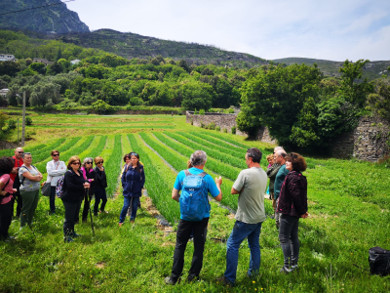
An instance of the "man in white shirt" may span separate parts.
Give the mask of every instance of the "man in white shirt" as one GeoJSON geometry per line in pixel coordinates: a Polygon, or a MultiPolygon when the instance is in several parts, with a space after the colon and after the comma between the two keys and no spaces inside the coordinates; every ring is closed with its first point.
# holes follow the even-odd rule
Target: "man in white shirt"
{"type": "Polygon", "coordinates": [[[67,169],[67,168],[64,162],[59,160],[59,156],[60,154],[58,150],[54,150],[51,152],[52,160],[48,162],[46,167],[48,176],[47,177],[47,181],[45,182],[49,182],[51,186],[50,201],[50,214],[54,214],[55,212],[55,191],[57,182],[65,173],[67,169]]]}

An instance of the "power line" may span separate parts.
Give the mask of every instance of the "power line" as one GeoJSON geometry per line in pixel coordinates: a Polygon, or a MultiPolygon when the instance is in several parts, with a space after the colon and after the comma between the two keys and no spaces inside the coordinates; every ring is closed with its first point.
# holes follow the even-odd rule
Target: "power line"
{"type": "Polygon", "coordinates": [[[29,11],[42,8],[51,7],[49,6],[54,6],[69,2],[76,1],[74,0],[67,0],[57,3],[49,3],[41,6],[33,7],[28,8],[14,11],[12,11],[0,14],[0,17],[6,15],[22,12],[27,11],[29,11]]]}

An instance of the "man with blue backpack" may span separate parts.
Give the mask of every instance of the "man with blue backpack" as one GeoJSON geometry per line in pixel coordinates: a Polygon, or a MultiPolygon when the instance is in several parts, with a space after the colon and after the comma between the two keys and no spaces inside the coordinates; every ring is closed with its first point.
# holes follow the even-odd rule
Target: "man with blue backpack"
{"type": "Polygon", "coordinates": [[[204,247],[206,240],[208,222],[210,215],[210,205],[208,199],[208,192],[216,201],[221,201],[222,197],[221,187],[222,179],[221,177],[215,179],[215,183],[212,177],[203,171],[205,165],[208,157],[204,151],[198,150],[191,155],[189,165],[189,169],[180,171],[177,176],[172,193],[172,198],[180,203],[180,220],[177,231],[176,242],[172,271],[170,277],[165,277],[165,283],[173,285],[181,278],[184,262],[184,255],[187,243],[191,235],[193,235],[194,251],[191,265],[187,279],[188,282],[199,280],[199,275],[202,268],[204,247]]]}

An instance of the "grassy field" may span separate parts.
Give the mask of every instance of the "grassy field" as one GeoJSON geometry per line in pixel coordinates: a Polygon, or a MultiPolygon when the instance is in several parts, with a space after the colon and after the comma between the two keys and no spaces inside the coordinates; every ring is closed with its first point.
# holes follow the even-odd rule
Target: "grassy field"
{"type": "MultiPolygon", "coordinates": [[[[300,221],[300,270],[289,275],[280,275],[279,270],[284,261],[274,220],[269,217],[272,213],[271,201],[266,200],[265,205],[268,216],[263,225],[260,238],[261,250],[261,274],[255,279],[247,279],[246,274],[249,261],[249,250],[245,242],[241,246],[236,287],[228,289],[215,281],[225,270],[226,241],[234,224],[232,212],[237,208],[237,196],[230,195],[229,191],[239,171],[245,167],[244,160],[245,149],[254,145],[263,151],[262,167],[266,166],[265,155],[272,152],[272,145],[251,141],[245,141],[243,137],[197,128],[185,123],[185,116],[155,115],[151,116],[131,115],[105,116],[90,115],[38,114],[30,113],[33,123],[26,131],[33,140],[28,141],[25,150],[33,153],[33,162],[41,172],[45,172],[46,163],[50,158],[50,151],[55,148],[61,152],[61,159],[66,161],[70,156],[76,154],[82,157],[101,155],[105,160],[109,186],[107,190],[110,197],[107,206],[108,213],[94,218],[96,236],[92,236],[90,222],[77,225],[75,230],[83,236],[72,243],[64,244],[62,235],[63,204],[57,199],[58,214],[52,216],[48,214],[49,205],[48,198],[41,197],[36,214],[33,229],[20,235],[12,242],[0,243],[1,262],[0,292],[251,292],[390,292],[390,277],[370,276],[367,250],[375,245],[390,249],[390,170],[383,165],[347,160],[307,158],[309,168],[305,173],[308,180],[309,218],[300,221]],[[177,171],[185,168],[190,153],[200,148],[208,153],[207,172],[213,176],[223,175],[223,199],[221,204],[213,203],[201,277],[202,281],[191,284],[184,282],[175,286],[164,285],[164,277],[170,275],[175,239],[175,231],[179,217],[179,205],[169,197],[177,171]],[[145,167],[147,196],[142,197],[142,207],[133,226],[127,221],[120,229],[117,224],[123,200],[118,179],[122,163],[122,155],[132,150],[138,152],[145,167]],[[172,226],[162,226],[157,210],[172,226]]],[[[184,277],[188,271],[193,249],[190,241],[186,254],[184,277]]],[[[10,229],[11,234],[17,234],[20,222],[14,219],[10,229]]],[[[11,155],[13,150],[1,150],[0,155],[11,155]]]]}

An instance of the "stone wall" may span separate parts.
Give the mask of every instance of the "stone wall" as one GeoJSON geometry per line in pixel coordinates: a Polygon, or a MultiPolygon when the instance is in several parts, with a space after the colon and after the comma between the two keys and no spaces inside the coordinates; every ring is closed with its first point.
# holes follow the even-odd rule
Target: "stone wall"
{"type": "Polygon", "coordinates": [[[203,115],[196,114],[192,111],[186,111],[186,122],[191,124],[195,126],[201,127],[201,125],[205,125],[205,126],[209,125],[213,123],[221,128],[221,131],[226,128],[228,133],[231,133],[232,127],[236,127],[236,134],[241,135],[246,135],[237,129],[236,118],[237,114],[210,113],[206,113],[203,115]]]}
{"type": "Polygon", "coordinates": [[[353,157],[360,160],[375,162],[386,156],[390,155],[390,149],[389,145],[390,139],[390,124],[387,122],[378,118],[372,117],[362,117],[359,121],[358,126],[352,131],[334,140],[332,150],[332,156],[344,158],[349,158],[353,157]]]}
{"type": "Polygon", "coordinates": [[[256,139],[261,141],[263,142],[267,142],[273,144],[278,144],[277,140],[273,139],[271,136],[267,127],[261,127],[258,132],[256,139]]]}
{"type": "Polygon", "coordinates": [[[369,118],[365,117],[360,119],[358,127],[354,130],[354,138],[355,142],[354,146],[353,155],[354,157],[362,160],[373,161],[377,161],[385,156],[390,154],[390,124],[383,120],[376,118],[369,118]]]}

